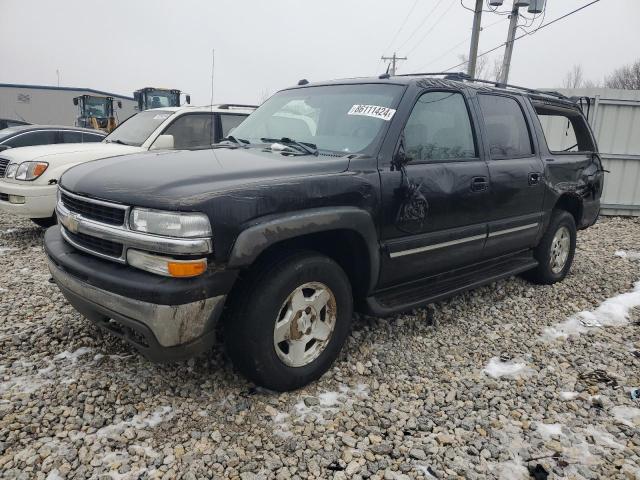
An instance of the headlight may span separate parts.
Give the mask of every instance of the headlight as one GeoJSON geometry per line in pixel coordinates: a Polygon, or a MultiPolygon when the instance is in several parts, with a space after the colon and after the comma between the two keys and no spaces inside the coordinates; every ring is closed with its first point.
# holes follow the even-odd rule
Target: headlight
{"type": "Polygon", "coordinates": [[[5,178],[14,178],[16,172],[18,168],[18,164],[14,163],[8,165],[5,175],[5,178]]]}
{"type": "Polygon", "coordinates": [[[15,175],[15,179],[28,181],[36,179],[44,173],[48,167],[48,163],[44,162],[32,162],[24,162],[18,165],[15,175]]]}
{"type": "Polygon", "coordinates": [[[208,219],[206,215],[201,213],[193,213],[171,212],[135,208],[131,211],[130,218],[130,227],[134,230],[154,234],[175,237],[184,237],[188,238],[201,237],[208,237],[212,235],[211,227],[208,219]]]}

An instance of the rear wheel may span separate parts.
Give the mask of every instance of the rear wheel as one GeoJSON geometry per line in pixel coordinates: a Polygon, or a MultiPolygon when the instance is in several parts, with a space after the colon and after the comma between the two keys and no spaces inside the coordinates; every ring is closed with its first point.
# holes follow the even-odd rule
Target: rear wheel
{"type": "Polygon", "coordinates": [[[54,214],[50,217],[42,218],[31,218],[32,223],[33,222],[40,227],[45,229],[57,224],[57,217],[54,212],[54,214]]]}
{"type": "Polygon", "coordinates": [[[234,364],[244,375],[257,384],[273,390],[284,391],[297,389],[318,378],[330,367],[342,348],[350,329],[353,306],[351,287],[346,274],[331,258],[311,252],[298,252],[288,256],[275,258],[256,266],[243,281],[232,302],[231,316],[226,320],[224,334],[227,351],[234,364]]]}
{"type": "Polygon", "coordinates": [[[554,210],[548,228],[538,245],[534,250],[534,255],[539,263],[536,268],[526,273],[525,277],[535,283],[546,284],[553,284],[565,278],[571,267],[576,249],[576,228],[573,216],[564,210],[554,210]]]}

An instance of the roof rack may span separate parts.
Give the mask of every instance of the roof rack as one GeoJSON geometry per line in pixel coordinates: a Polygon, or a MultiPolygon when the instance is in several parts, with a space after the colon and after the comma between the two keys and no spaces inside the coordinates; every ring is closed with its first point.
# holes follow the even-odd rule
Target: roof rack
{"type": "Polygon", "coordinates": [[[251,108],[255,109],[259,107],[257,105],[239,104],[220,104],[222,105],[217,105],[217,108],[221,109],[240,108],[251,108]]]}
{"type": "Polygon", "coordinates": [[[521,91],[532,94],[544,95],[570,101],[570,98],[556,91],[552,91],[538,90],[495,81],[473,78],[463,72],[429,72],[425,73],[420,73],[400,74],[396,76],[444,76],[446,80],[462,81],[479,83],[492,85],[497,88],[507,88],[521,91]]]}

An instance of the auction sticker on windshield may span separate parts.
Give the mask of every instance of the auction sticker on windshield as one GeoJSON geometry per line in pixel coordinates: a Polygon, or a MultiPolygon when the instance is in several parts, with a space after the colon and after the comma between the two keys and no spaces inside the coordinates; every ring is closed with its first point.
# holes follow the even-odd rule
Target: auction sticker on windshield
{"type": "Polygon", "coordinates": [[[354,115],[367,116],[381,119],[386,121],[390,121],[397,110],[391,108],[373,105],[359,105],[357,104],[352,106],[347,115],[354,115]]]}

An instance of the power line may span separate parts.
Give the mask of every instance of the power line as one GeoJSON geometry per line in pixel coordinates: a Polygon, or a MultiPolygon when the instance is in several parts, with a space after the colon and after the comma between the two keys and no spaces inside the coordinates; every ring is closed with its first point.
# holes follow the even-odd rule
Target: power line
{"type": "Polygon", "coordinates": [[[409,11],[404,19],[402,23],[389,43],[385,49],[385,51],[389,49],[397,38],[400,33],[406,24],[406,23],[410,16],[413,12],[419,0],[415,0],[409,11]]]}
{"type": "Polygon", "coordinates": [[[432,14],[439,6],[442,2],[444,0],[439,0],[436,4],[429,12],[419,23],[417,26],[402,44],[397,50],[401,50],[413,37],[417,32],[424,24],[432,14]]]}
{"type": "MultiPolygon", "coordinates": [[[[581,7],[551,21],[547,23],[542,25],[533,31],[521,35],[514,38],[514,42],[520,39],[529,35],[532,35],[538,31],[551,25],[559,21],[584,9],[594,4],[599,2],[601,0],[593,0],[593,1],[581,7]]],[[[478,58],[493,52],[505,46],[506,42],[499,45],[478,55],[478,58]]],[[[454,69],[468,63],[465,61],[444,70],[446,72],[454,69]]]]}
{"type": "Polygon", "coordinates": [[[425,39],[435,28],[444,17],[451,9],[455,4],[454,2],[451,2],[449,6],[440,16],[427,32],[421,38],[410,50],[406,55],[410,55],[425,39]]]}

